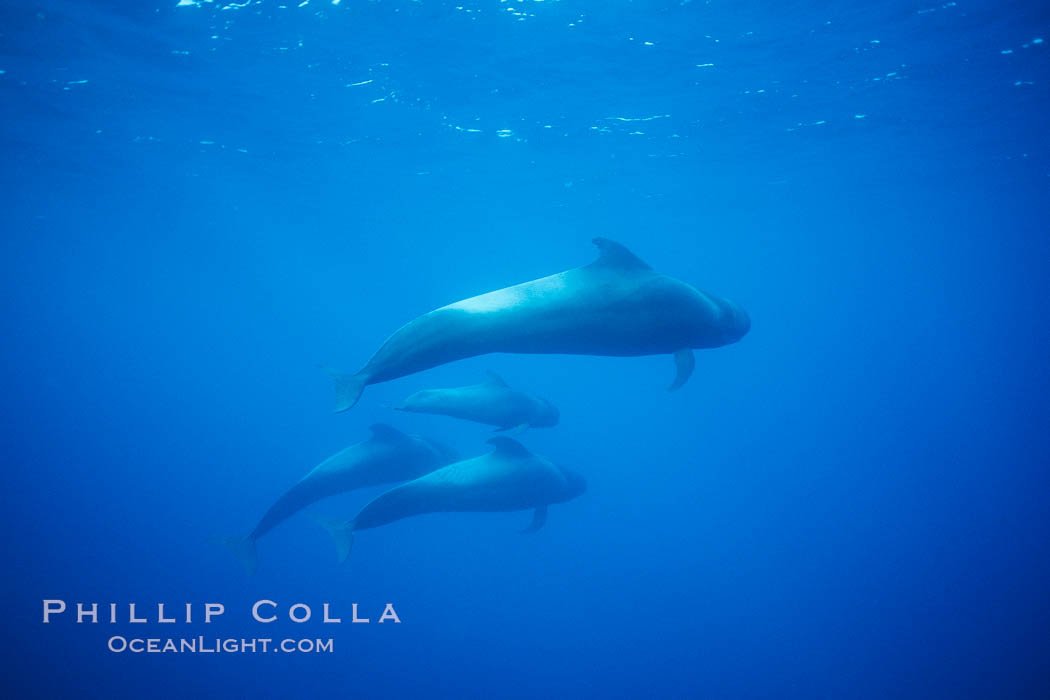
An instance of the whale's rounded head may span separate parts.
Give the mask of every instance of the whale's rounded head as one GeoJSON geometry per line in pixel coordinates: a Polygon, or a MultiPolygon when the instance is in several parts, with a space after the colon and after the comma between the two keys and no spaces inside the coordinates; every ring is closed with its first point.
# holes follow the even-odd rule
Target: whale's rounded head
{"type": "Polygon", "coordinates": [[[558,425],[560,418],[560,413],[558,408],[545,399],[539,398],[541,407],[536,418],[532,422],[532,427],[552,427],[558,425]]]}
{"type": "Polygon", "coordinates": [[[750,331],[751,323],[748,313],[742,308],[735,304],[731,303],[733,310],[733,319],[729,333],[732,338],[731,342],[735,342],[739,340],[750,331]]]}
{"type": "Polygon", "coordinates": [[[722,313],[723,319],[721,326],[723,344],[729,344],[737,342],[747,334],[751,327],[750,318],[746,311],[734,302],[727,300],[721,300],[722,313]]]}
{"type": "Polygon", "coordinates": [[[560,466],[558,468],[566,479],[566,490],[563,500],[566,501],[571,500],[585,493],[587,489],[587,483],[584,477],[576,471],[560,466]]]}
{"type": "Polygon", "coordinates": [[[440,393],[433,390],[425,389],[416,392],[405,399],[402,402],[397,408],[401,410],[420,412],[426,412],[433,409],[440,401],[440,393]]]}

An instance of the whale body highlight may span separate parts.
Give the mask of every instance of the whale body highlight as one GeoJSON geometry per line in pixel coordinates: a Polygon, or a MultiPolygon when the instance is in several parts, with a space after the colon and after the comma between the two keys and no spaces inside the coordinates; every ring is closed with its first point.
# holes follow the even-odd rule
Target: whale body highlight
{"type": "Polygon", "coordinates": [[[329,370],[336,384],[337,412],[352,408],[367,385],[389,381],[446,363],[487,353],[568,354],[611,356],[674,355],[678,374],[670,389],[677,389],[687,380],[694,366],[693,349],[718,347],[738,341],[751,329],[748,314],[734,302],[700,291],[684,282],[657,272],[622,245],[604,238],[595,238],[601,256],[588,265],[459,301],[422,315],[400,328],[386,341],[362,369],[353,374],[329,370]]]}
{"type": "Polygon", "coordinates": [[[403,411],[443,415],[496,426],[498,430],[514,430],[519,433],[530,427],[551,427],[557,425],[560,416],[557,408],[547,400],[524,392],[515,391],[498,375],[489,371],[488,379],[480,384],[453,388],[421,390],[411,395],[394,408],[403,411]]]}
{"type": "Polygon", "coordinates": [[[532,453],[520,443],[510,437],[500,436],[487,441],[496,448],[488,454],[451,464],[385,492],[363,507],[353,520],[322,522],[335,540],[339,562],[349,557],[355,531],[373,528],[416,515],[440,512],[503,512],[534,509],[533,519],[523,533],[538,531],[546,521],[547,506],[572,500],[586,491],[586,480],[579,474],[532,453]]]}
{"type": "Polygon", "coordinates": [[[244,537],[225,538],[224,542],[245,566],[253,574],[257,561],[255,542],[275,527],[309,505],[330,496],[366,487],[413,479],[453,462],[456,458],[456,454],[443,445],[425,438],[406,434],[388,425],[376,424],[370,427],[372,434],[369,439],[350,446],[325,459],[286,492],[266,511],[250,534],[244,537]]]}

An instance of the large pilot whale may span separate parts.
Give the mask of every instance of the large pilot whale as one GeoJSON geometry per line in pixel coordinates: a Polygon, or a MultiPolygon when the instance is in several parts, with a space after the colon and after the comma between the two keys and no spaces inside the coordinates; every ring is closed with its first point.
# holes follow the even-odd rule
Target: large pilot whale
{"type": "Polygon", "coordinates": [[[380,526],[415,515],[439,512],[501,512],[534,509],[533,519],[523,533],[538,531],[546,521],[548,505],[565,502],[582,494],[586,489],[585,479],[576,472],[556,465],[545,458],[534,454],[512,438],[500,436],[487,441],[496,448],[487,454],[448,465],[419,478],[388,490],[369,503],[350,521],[318,521],[329,530],[335,541],[339,562],[345,561],[351,550],[354,532],[380,526]]]}
{"type": "Polygon", "coordinates": [[[348,410],[357,402],[365,386],[391,380],[460,359],[490,353],[525,353],[630,356],[674,354],[678,374],[669,388],[674,391],[688,379],[694,367],[693,349],[712,348],[736,342],[748,332],[751,323],[746,312],[733,302],[700,291],[682,281],[657,272],[622,245],[604,238],[595,238],[601,256],[588,265],[459,301],[422,315],[400,328],[385,342],[363,368],[354,374],[329,370],[335,381],[337,396],[336,412],[348,410]]]}
{"type": "Polygon", "coordinates": [[[559,422],[559,410],[546,399],[511,389],[502,378],[490,371],[487,380],[480,384],[451,388],[421,390],[411,395],[393,408],[404,411],[444,415],[496,426],[498,431],[514,429],[517,433],[531,427],[552,427],[559,422]]]}
{"type": "Polygon", "coordinates": [[[453,462],[457,457],[452,451],[439,443],[417,436],[408,435],[388,425],[378,423],[370,428],[372,434],[369,439],[350,446],[325,459],[286,492],[269,508],[248,536],[226,538],[222,540],[247,568],[249,573],[253,573],[257,562],[256,541],[279,524],[307,506],[329,496],[366,487],[413,479],[453,462]]]}

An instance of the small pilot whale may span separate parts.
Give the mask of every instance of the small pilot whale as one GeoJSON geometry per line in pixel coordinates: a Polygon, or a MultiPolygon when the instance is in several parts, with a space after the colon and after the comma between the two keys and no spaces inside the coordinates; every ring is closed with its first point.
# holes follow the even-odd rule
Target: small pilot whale
{"type": "Polygon", "coordinates": [[[533,519],[523,533],[538,531],[546,521],[548,505],[565,502],[577,497],[586,490],[586,482],[582,476],[531,452],[513,438],[498,436],[487,441],[496,448],[487,454],[448,465],[414,480],[390,489],[369,503],[350,521],[319,521],[334,537],[339,561],[345,561],[351,551],[354,532],[380,526],[415,515],[438,512],[501,512],[534,509],[533,519]]]}
{"type": "Polygon", "coordinates": [[[480,384],[453,388],[421,390],[411,395],[394,408],[403,411],[444,415],[496,426],[498,431],[514,429],[517,434],[531,427],[552,427],[559,422],[559,410],[545,399],[511,389],[498,375],[489,371],[487,381],[480,384]]]}
{"type": "Polygon", "coordinates": [[[678,373],[669,390],[678,389],[692,373],[695,361],[691,349],[718,347],[738,341],[751,329],[748,314],[733,302],[700,291],[682,281],[657,272],[622,245],[604,238],[595,238],[601,256],[591,264],[463,300],[426,313],[400,328],[386,341],[362,369],[352,374],[329,370],[336,384],[337,412],[352,408],[367,385],[388,381],[457,360],[489,353],[572,354],[611,356],[674,355],[678,373]]]}
{"type": "Polygon", "coordinates": [[[370,429],[373,435],[366,440],[346,448],[324,460],[281,496],[262,517],[251,533],[244,537],[232,537],[222,540],[252,574],[257,564],[256,541],[279,524],[307,506],[329,496],[370,486],[413,479],[448,464],[458,458],[451,450],[440,444],[421,437],[407,435],[386,424],[374,424],[370,429]]]}

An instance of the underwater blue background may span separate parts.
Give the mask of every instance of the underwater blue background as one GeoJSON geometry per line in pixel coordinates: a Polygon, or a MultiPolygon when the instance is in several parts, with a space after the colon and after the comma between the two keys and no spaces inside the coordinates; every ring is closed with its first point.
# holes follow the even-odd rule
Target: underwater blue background
{"type": "MultiPolygon", "coordinates": [[[[868,2],[383,0],[378,2],[112,3],[6,2],[0,10],[0,198],[0,393],[2,397],[4,697],[848,698],[1013,698],[1050,696],[1050,324],[1048,320],[1050,9],[1040,2],[901,0],[868,2]],[[422,516],[359,534],[349,563],[338,567],[328,536],[304,515],[296,516],[259,542],[260,571],[251,579],[210,536],[247,533],[271,502],[311,467],[383,421],[479,455],[491,433],[484,426],[384,409],[417,389],[475,383],[489,370],[561,407],[562,425],[525,434],[528,447],[587,475],[588,493],[553,509],[543,531],[521,537],[530,513],[422,516]],[[656,269],[741,303],[754,327],[739,344],[698,353],[694,378],[671,395],[672,359],[496,355],[472,359],[369,388],[356,408],[339,416],[321,362],[355,371],[393,330],[420,313],[462,298],[590,262],[595,235],[621,241],[656,269]],[[225,603],[227,614],[212,625],[40,624],[43,598],[106,603],[225,603]],[[108,636],[335,637],[335,654],[155,655],[107,652],[108,636]],[[402,625],[254,624],[248,611],[256,599],[331,605],[346,622],[353,601],[374,618],[393,601],[402,625]]],[[[317,515],[351,517],[379,488],[338,497],[311,508],[317,515]]]]}

